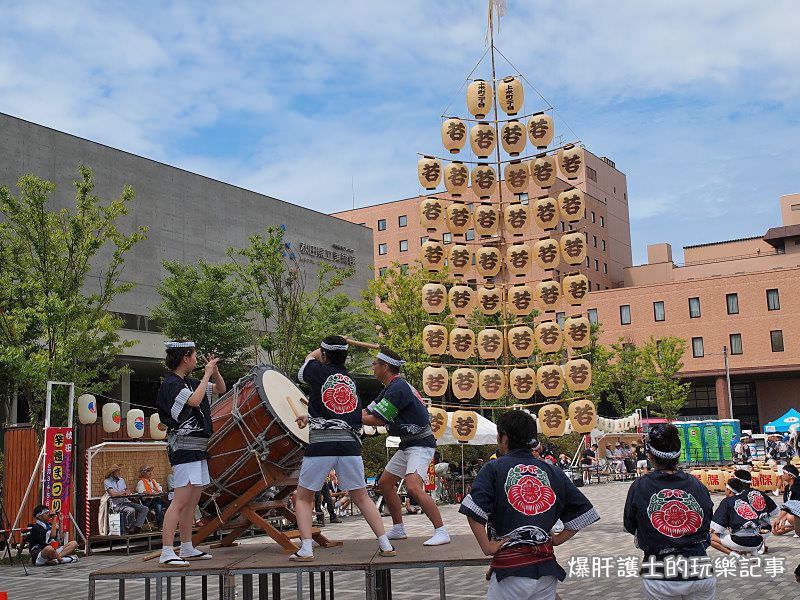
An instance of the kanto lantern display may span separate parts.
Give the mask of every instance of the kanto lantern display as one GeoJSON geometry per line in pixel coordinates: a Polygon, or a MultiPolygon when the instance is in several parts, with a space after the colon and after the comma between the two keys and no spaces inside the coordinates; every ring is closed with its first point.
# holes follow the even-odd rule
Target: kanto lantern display
{"type": "Polygon", "coordinates": [[[535,335],[538,348],[544,353],[551,353],[559,351],[562,347],[563,343],[562,332],[561,328],[557,322],[551,321],[546,321],[539,324],[535,327],[535,335]]]}
{"type": "Polygon", "coordinates": [[[484,163],[479,163],[478,166],[472,169],[471,175],[472,191],[481,199],[488,199],[495,193],[497,185],[497,176],[494,168],[484,163]]]}
{"type": "Polygon", "coordinates": [[[519,316],[527,316],[534,310],[534,293],[530,286],[524,284],[514,286],[508,289],[507,294],[507,309],[511,314],[519,316]]]}
{"type": "Polygon", "coordinates": [[[469,286],[463,285],[455,285],[450,288],[448,295],[450,311],[455,315],[460,316],[468,315],[474,309],[475,303],[475,293],[469,286]]]}
{"type": "Polygon", "coordinates": [[[453,394],[458,400],[468,400],[474,398],[478,389],[478,373],[474,369],[468,368],[459,368],[454,370],[451,376],[451,386],[453,394]]]}
{"type": "Polygon", "coordinates": [[[488,328],[480,331],[477,338],[477,344],[479,356],[483,359],[489,359],[494,360],[500,358],[503,352],[503,333],[498,329],[488,328]]]}
{"type": "Polygon", "coordinates": [[[569,302],[572,306],[580,306],[585,300],[588,292],[589,285],[589,281],[586,275],[582,274],[573,274],[562,277],[562,281],[563,293],[565,300],[569,302]]]}
{"type": "Polygon", "coordinates": [[[507,187],[513,194],[522,194],[528,192],[528,168],[526,164],[520,161],[513,161],[505,165],[504,172],[504,176],[507,187]]]}
{"type": "Polygon", "coordinates": [[[526,325],[520,325],[509,329],[507,335],[507,341],[509,349],[512,355],[517,358],[527,358],[531,356],[535,348],[534,335],[534,330],[530,327],[526,325]]]}
{"type": "Polygon", "coordinates": [[[143,411],[139,409],[130,409],[126,416],[127,433],[130,438],[139,438],[143,437],[145,428],[144,415],[143,411]]]}
{"type": "Polygon", "coordinates": [[[445,165],[444,172],[444,184],[447,191],[455,197],[459,197],[468,191],[470,178],[468,168],[462,162],[454,161],[445,165]]]}
{"type": "Polygon", "coordinates": [[[421,261],[424,268],[430,271],[439,271],[443,268],[445,259],[445,248],[443,243],[429,240],[422,244],[421,253],[421,261]]]}
{"type": "Polygon", "coordinates": [[[499,249],[491,246],[482,246],[475,252],[476,260],[476,269],[482,277],[494,277],[498,275],[502,265],[502,257],[499,249]]]}
{"type": "Polygon", "coordinates": [[[449,262],[450,270],[454,276],[459,277],[463,276],[471,266],[472,258],[472,251],[466,245],[460,244],[450,245],[449,252],[449,262]]]}
{"type": "Polygon", "coordinates": [[[473,151],[477,157],[483,159],[489,157],[494,150],[497,141],[494,127],[487,122],[479,122],[470,128],[470,144],[473,151]]]}
{"type": "Polygon", "coordinates": [[[483,369],[479,374],[479,390],[480,394],[483,399],[492,401],[500,399],[505,394],[505,375],[500,369],[491,368],[483,369]]]}
{"type": "Polygon", "coordinates": [[[430,314],[438,314],[444,311],[447,301],[447,291],[444,285],[436,283],[426,283],[422,289],[422,307],[430,314]]]}
{"type": "Polygon", "coordinates": [[[478,416],[475,411],[457,410],[452,415],[452,419],[451,428],[453,437],[461,443],[467,443],[474,438],[477,432],[478,420],[478,416]]]}
{"type": "Polygon", "coordinates": [[[78,414],[78,419],[81,424],[94,424],[97,420],[97,402],[95,396],[91,394],[83,394],[77,398],[78,414]]]}
{"type": "Polygon", "coordinates": [[[423,383],[423,392],[430,397],[439,397],[444,395],[447,391],[449,380],[449,375],[446,369],[440,366],[436,367],[432,366],[428,366],[423,369],[422,379],[423,383]]]}
{"type": "Polygon", "coordinates": [[[543,312],[548,312],[555,311],[559,304],[561,288],[559,282],[550,280],[545,280],[538,283],[536,287],[536,298],[543,312]]]}
{"type": "Polygon", "coordinates": [[[446,354],[448,345],[448,332],[445,326],[438,324],[428,324],[423,329],[422,335],[423,347],[426,353],[430,355],[439,355],[446,354]]]}
{"type": "Polygon", "coordinates": [[[420,224],[422,228],[428,231],[433,231],[444,225],[444,214],[445,210],[442,201],[437,198],[428,198],[420,201],[419,208],[420,224]]]}
{"type": "Polygon", "coordinates": [[[560,241],[561,257],[567,264],[575,266],[580,265],[586,260],[587,250],[587,246],[585,233],[581,232],[573,232],[562,235],[560,241]]]}
{"type": "Polygon", "coordinates": [[[525,129],[522,123],[517,120],[512,120],[505,123],[501,129],[501,142],[504,150],[511,156],[517,156],[525,149],[526,141],[525,129]]]}
{"type": "Polygon", "coordinates": [[[445,149],[454,154],[459,152],[464,147],[467,136],[466,124],[460,119],[456,117],[451,117],[442,122],[441,132],[442,142],[445,149]]]}
{"type": "Polygon", "coordinates": [[[166,438],[167,434],[167,428],[160,420],[158,413],[156,412],[151,415],[149,419],[149,426],[150,438],[157,440],[162,440],[166,438]]]}
{"type": "Polygon", "coordinates": [[[568,389],[575,392],[588,390],[591,385],[592,377],[591,363],[588,360],[582,359],[572,359],[566,362],[563,368],[565,374],[566,382],[568,389]]]}
{"type": "Polygon", "coordinates": [[[529,163],[530,167],[529,169],[531,182],[540,188],[545,189],[549,189],[555,182],[557,178],[556,157],[553,155],[539,154],[534,160],[529,163]]]}
{"type": "Polygon", "coordinates": [[[540,408],[538,412],[537,425],[538,432],[548,437],[561,437],[564,433],[566,422],[566,414],[563,408],[557,404],[548,404],[540,408]]]}
{"type": "Polygon", "coordinates": [[[580,400],[570,403],[569,408],[569,418],[574,432],[582,434],[589,433],[597,426],[597,414],[595,406],[592,401],[588,400],[580,400]]]}
{"type": "Polygon", "coordinates": [[[498,209],[490,205],[477,205],[474,209],[474,227],[477,236],[484,236],[495,235],[499,233],[500,227],[500,214],[498,209]]]}
{"type": "Polygon", "coordinates": [[[529,118],[527,127],[528,131],[528,135],[531,143],[539,149],[546,149],[552,140],[554,133],[553,120],[551,116],[542,112],[533,115],[529,118]]]}
{"type": "Polygon", "coordinates": [[[504,229],[507,234],[513,236],[522,236],[526,232],[529,219],[529,209],[528,205],[520,204],[511,204],[505,207],[504,212],[504,229]]]}
{"type": "MultiPolygon", "coordinates": [[[[430,426],[433,434],[436,439],[441,439],[447,428],[447,412],[443,409],[436,407],[428,407],[428,411],[430,418],[430,426]]],[[[447,375],[446,370],[444,375],[447,375]]]]}
{"type": "Polygon", "coordinates": [[[502,82],[498,84],[497,89],[498,96],[497,99],[498,104],[503,111],[510,116],[515,116],[520,110],[524,102],[524,89],[521,82],[518,78],[511,76],[503,78],[502,82]]]}
{"type": "Polygon", "coordinates": [[[540,267],[545,270],[550,270],[554,269],[559,265],[560,259],[560,254],[559,243],[554,239],[548,238],[534,242],[533,251],[533,258],[540,267]]]}
{"type": "Polygon", "coordinates": [[[102,409],[102,422],[104,431],[108,433],[113,433],[119,431],[121,427],[121,418],[120,405],[115,402],[105,403],[102,409]]]}
{"type": "Polygon", "coordinates": [[[582,148],[570,144],[562,148],[558,153],[558,168],[564,178],[570,180],[582,179],[584,164],[584,152],[582,148]]]}
{"type": "Polygon", "coordinates": [[[533,214],[534,221],[536,222],[537,226],[546,231],[555,229],[558,225],[560,217],[558,205],[556,200],[550,197],[544,197],[536,199],[531,209],[533,214]]]}
{"type": "Polygon", "coordinates": [[[517,276],[527,274],[531,263],[532,255],[531,247],[527,244],[515,244],[507,247],[506,256],[506,267],[510,273],[517,276]]]}
{"type": "Polygon", "coordinates": [[[546,397],[557,397],[563,392],[564,386],[564,377],[562,369],[559,365],[542,365],[537,370],[537,383],[540,393],[546,397]]]}
{"type": "Polygon", "coordinates": [[[440,161],[434,157],[428,156],[424,156],[418,160],[418,178],[421,186],[428,190],[434,190],[438,186],[441,179],[442,169],[440,161]]]}
{"type": "Polygon", "coordinates": [[[534,369],[530,367],[518,367],[511,370],[509,376],[509,386],[512,394],[516,399],[523,400],[527,400],[533,397],[536,391],[536,373],[534,369]]]}
{"type": "Polygon", "coordinates": [[[482,79],[476,79],[467,86],[466,94],[467,100],[467,107],[470,113],[477,118],[481,119],[491,112],[492,104],[492,86],[482,79]]]}
{"type": "Polygon", "coordinates": [[[579,221],[585,217],[586,206],[584,193],[580,190],[572,188],[559,194],[558,199],[559,209],[561,214],[565,221],[572,223],[579,221]]]}
{"type": "Polygon", "coordinates": [[[471,329],[457,327],[452,329],[449,336],[450,350],[450,356],[461,360],[474,357],[475,351],[475,334],[471,329]]]}
{"type": "Polygon", "coordinates": [[[502,310],[502,292],[500,289],[493,286],[487,285],[478,288],[477,297],[479,306],[483,315],[492,315],[496,314],[502,310]]]}
{"type": "Polygon", "coordinates": [[[590,323],[587,317],[582,316],[569,317],[565,320],[563,328],[566,342],[569,347],[574,349],[581,348],[588,346],[590,342],[590,323]]]}
{"type": "Polygon", "coordinates": [[[448,229],[452,234],[463,235],[466,231],[472,227],[472,216],[468,206],[461,203],[452,203],[447,207],[446,214],[446,221],[448,229]]]}

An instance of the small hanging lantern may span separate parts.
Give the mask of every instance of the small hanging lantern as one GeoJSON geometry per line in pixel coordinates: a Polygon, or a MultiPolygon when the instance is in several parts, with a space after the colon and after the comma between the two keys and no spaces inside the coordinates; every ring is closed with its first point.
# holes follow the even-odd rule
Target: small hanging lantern
{"type": "Polygon", "coordinates": [[[157,411],[150,416],[149,422],[149,426],[150,438],[157,440],[162,440],[166,438],[167,434],[167,427],[161,422],[157,411]]]}
{"type": "Polygon", "coordinates": [[[522,123],[517,120],[512,120],[505,123],[501,129],[501,140],[504,150],[511,156],[518,156],[524,150],[526,143],[525,129],[522,123]]]}
{"type": "Polygon", "coordinates": [[[520,80],[513,76],[509,76],[504,78],[497,87],[498,99],[498,103],[503,111],[510,116],[515,116],[521,108],[524,102],[524,89],[520,80]]]}
{"type": "Polygon", "coordinates": [[[481,246],[476,253],[476,268],[479,274],[483,277],[494,277],[498,275],[502,265],[502,257],[498,248],[490,246],[481,246]]]}
{"type": "Polygon", "coordinates": [[[582,434],[589,433],[597,426],[597,416],[596,407],[590,399],[573,401],[569,406],[569,417],[574,432],[582,434]]]}
{"type": "Polygon", "coordinates": [[[484,159],[491,155],[495,148],[497,142],[494,127],[487,122],[477,122],[470,130],[470,145],[475,155],[480,159],[484,159]]]}
{"type": "Polygon", "coordinates": [[[586,260],[587,248],[585,233],[576,231],[571,233],[564,234],[560,239],[560,243],[561,255],[563,259],[567,264],[575,266],[580,265],[586,260]]]}
{"type": "Polygon", "coordinates": [[[91,394],[83,394],[77,398],[78,412],[78,419],[81,424],[94,424],[97,420],[97,402],[95,396],[91,394]]]}
{"type": "Polygon", "coordinates": [[[494,401],[500,399],[505,393],[505,375],[500,369],[491,368],[483,369],[479,374],[479,389],[481,397],[486,400],[494,401]]]}
{"type": "Polygon", "coordinates": [[[437,198],[426,198],[420,202],[419,207],[420,224],[422,228],[428,231],[433,231],[440,227],[444,224],[444,214],[445,210],[442,201],[437,198]]]}
{"type": "Polygon", "coordinates": [[[461,162],[454,161],[447,164],[444,169],[444,183],[446,190],[456,198],[467,192],[470,180],[468,168],[461,162]]]}
{"type": "Polygon", "coordinates": [[[558,166],[561,173],[564,178],[570,180],[582,179],[585,160],[583,148],[570,144],[562,148],[558,153],[558,166]]]}
{"type": "Polygon", "coordinates": [[[434,190],[438,186],[441,179],[442,171],[442,167],[440,161],[433,157],[429,156],[424,156],[418,160],[418,178],[421,186],[427,190],[434,190]]]}
{"type": "Polygon", "coordinates": [[[119,431],[121,427],[121,418],[120,405],[115,402],[105,403],[102,409],[102,418],[103,428],[106,433],[113,433],[119,431]]]}
{"type": "Polygon", "coordinates": [[[433,283],[428,283],[423,286],[421,291],[422,297],[422,305],[425,311],[431,314],[439,314],[443,312],[446,306],[447,290],[443,284],[433,283]]]}
{"type": "Polygon", "coordinates": [[[510,388],[512,394],[516,399],[523,400],[527,400],[533,397],[536,391],[536,374],[535,370],[529,367],[515,368],[511,370],[509,377],[510,388]]]}
{"type": "Polygon", "coordinates": [[[485,163],[479,163],[478,167],[473,168],[471,174],[472,191],[481,199],[488,199],[495,193],[497,185],[497,176],[495,171],[492,167],[485,163]]]}
{"type": "Polygon", "coordinates": [[[487,82],[481,79],[476,79],[469,84],[466,91],[467,103],[467,107],[470,113],[477,118],[481,119],[491,112],[492,100],[492,88],[487,82]]]}
{"type": "Polygon", "coordinates": [[[424,350],[429,355],[441,355],[447,353],[448,341],[448,331],[443,325],[435,324],[428,324],[423,328],[422,337],[424,350]]]}
{"type": "Polygon", "coordinates": [[[564,377],[562,369],[559,365],[542,365],[537,370],[537,382],[539,390],[544,396],[549,398],[558,396],[563,392],[564,386],[564,377]]]}
{"type": "Polygon", "coordinates": [[[475,335],[472,329],[457,327],[451,330],[450,335],[450,355],[455,358],[462,360],[472,358],[475,353],[475,335]]]}
{"type": "Polygon", "coordinates": [[[518,160],[507,163],[504,169],[504,174],[506,185],[511,192],[515,194],[522,194],[528,192],[528,165],[518,160]]]}
{"type": "Polygon", "coordinates": [[[565,339],[568,346],[573,349],[583,348],[590,344],[590,321],[584,316],[578,316],[576,317],[568,317],[564,323],[564,329],[565,339]]]}
{"type": "Polygon", "coordinates": [[[525,204],[518,203],[506,206],[504,210],[504,228],[508,235],[520,236],[527,232],[527,225],[529,221],[529,207],[525,204]]]}
{"type": "Polygon", "coordinates": [[[498,235],[500,227],[500,214],[498,209],[491,205],[477,205],[474,209],[474,226],[476,235],[483,236],[498,235]]]}
{"type": "Polygon", "coordinates": [[[544,312],[553,312],[559,306],[561,287],[558,281],[544,280],[536,284],[536,297],[541,307],[544,312]]]}
{"type": "Polygon", "coordinates": [[[553,120],[551,116],[543,112],[539,112],[531,116],[528,121],[528,135],[531,143],[539,149],[546,149],[552,141],[554,133],[553,120]]]}
{"type": "Polygon", "coordinates": [[[555,199],[548,197],[543,197],[536,200],[532,208],[533,216],[536,223],[540,228],[546,231],[553,230],[558,226],[560,215],[558,205],[555,199]]]}
{"type": "Polygon", "coordinates": [[[498,329],[488,328],[480,331],[478,335],[477,342],[479,356],[483,359],[489,359],[494,360],[501,357],[503,350],[503,333],[498,329]]]}
{"type": "Polygon", "coordinates": [[[133,438],[139,438],[143,437],[145,428],[144,415],[143,411],[139,409],[132,409],[128,411],[126,418],[127,432],[128,437],[133,438]]]}
{"type": "MultiPolygon", "coordinates": [[[[444,409],[436,407],[428,407],[428,411],[430,418],[430,424],[433,435],[438,440],[443,436],[447,428],[447,413],[444,409]]],[[[432,395],[443,395],[441,394],[429,394],[432,395]]],[[[445,377],[447,373],[445,369],[445,377]]],[[[446,382],[445,384],[445,390],[446,388],[446,382]]]]}
{"type": "Polygon", "coordinates": [[[537,423],[539,432],[547,437],[559,437],[563,435],[566,425],[566,415],[564,410],[559,404],[549,404],[539,408],[537,423]]]}
{"type": "Polygon", "coordinates": [[[465,123],[460,119],[456,117],[451,117],[442,122],[441,133],[442,141],[444,148],[448,150],[453,154],[458,153],[465,145],[467,135],[465,123]]]}
{"type": "Polygon", "coordinates": [[[516,285],[508,289],[507,298],[508,311],[512,314],[519,316],[527,316],[533,311],[534,305],[534,297],[533,290],[526,284],[521,285],[516,285]]]}
{"type": "Polygon", "coordinates": [[[573,306],[578,306],[582,305],[586,298],[589,286],[589,281],[586,275],[582,274],[574,274],[563,277],[562,281],[563,293],[566,300],[573,306]]]}
{"type": "Polygon", "coordinates": [[[510,273],[517,276],[526,274],[529,270],[532,258],[532,254],[531,247],[527,244],[516,244],[508,246],[506,252],[506,267],[510,273]]]}
{"type": "Polygon", "coordinates": [[[477,295],[478,301],[482,314],[487,315],[493,315],[499,313],[502,308],[502,292],[500,289],[490,285],[479,287],[477,295]]]}
{"type": "Polygon", "coordinates": [[[449,306],[452,313],[457,316],[465,316],[471,313],[475,306],[475,292],[468,285],[453,285],[450,289],[448,294],[449,300],[449,306]]]}
{"type": "Polygon", "coordinates": [[[461,443],[467,443],[474,438],[477,432],[478,416],[475,411],[458,410],[453,412],[451,426],[453,437],[461,443]]]}
{"type": "Polygon", "coordinates": [[[468,368],[458,368],[453,371],[451,378],[451,385],[454,396],[460,400],[468,400],[474,398],[478,389],[478,374],[474,369],[468,368]]]}
{"type": "Polygon", "coordinates": [[[532,183],[543,189],[549,189],[555,182],[557,178],[556,156],[552,155],[540,154],[534,160],[530,162],[530,178],[532,183]]]}
{"type": "Polygon", "coordinates": [[[444,266],[444,264],[446,253],[444,245],[440,242],[432,241],[429,240],[422,244],[421,252],[421,261],[424,268],[430,271],[440,271],[444,266]]]}
{"type": "Polygon", "coordinates": [[[422,378],[423,382],[423,390],[426,395],[430,397],[441,397],[446,393],[449,381],[449,375],[447,371],[444,367],[427,366],[423,370],[422,378]]]}
{"type": "Polygon", "coordinates": [[[585,217],[586,206],[584,193],[580,190],[573,188],[560,193],[558,197],[558,203],[561,214],[567,222],[574,223],[579,221],[585,217]]]}
{"type": "Polygon", "coordinates": [[[448,229],[452,234],[461,235],[465,233],[472,225],[472,216],[470,211],[466,204],[460,203],[451,203],[446,210],[446,220],[448,229]]]}
{"type": "Polygon", "coordinates": [[[544,353],[551,353],[559,351],[561,349],[563,342],[562,330],[558,323],[553,321],[546,321],[539,324],[535,327],[535,335],[538,348],[544,353]]]}
{"type": "Polygon", "coordinates": [[[535,345],[534,338],[534,330],[530,327],[526,325],[521,325],[510,328],[507,335],[507,341],[510,352],[516,358],[527,358],[531,356],[534,350],[535,345]]]}
{"type": "Polygon", "coordinates": [[[550,270],[554,269],[559,265],[560,259],[559,244],[557,240],[547,238],[535,242],[533,249],[533,256],[538,265],[545,270],[550,270]]]}
{"type": "Polygon", "coordinates": [[[591,363],[585,359],[571,359],[565,363],[564,370],[566,378],[566,382],[568,389],[575,392],[586,391],[591,386],[592,376],[591,363]]]}
{"type": "Polygon", "coordinates": [[[463,277],[471,265],[472,259],[472,252],[466,245],[460,244],[450,245],[449,254],[449,264],[451,273],[456,277],[463,277]]]}

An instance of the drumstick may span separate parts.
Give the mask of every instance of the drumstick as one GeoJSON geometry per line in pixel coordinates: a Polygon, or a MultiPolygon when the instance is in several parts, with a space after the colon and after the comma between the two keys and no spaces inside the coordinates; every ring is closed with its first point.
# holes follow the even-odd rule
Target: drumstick
{"type": "Polygon", "coordinates": [[[343,336],[348,344],[353,346],[370,349],[379,349],[380,345],[375,343],[363,342],[350,338],[346,336],[343,336]]]}
{"type": "Polygon", "coordinates": [[[294,402],[291,396],[286,396],[286,400],[294,414],[296,420],[302,416],[295,407],[294,402]]]}

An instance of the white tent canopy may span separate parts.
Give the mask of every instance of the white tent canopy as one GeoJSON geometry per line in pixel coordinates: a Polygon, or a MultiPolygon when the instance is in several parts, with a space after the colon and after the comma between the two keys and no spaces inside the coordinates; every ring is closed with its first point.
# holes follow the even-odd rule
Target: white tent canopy
{"type": "MultiPolygon", "coordinates": [[[[478,418],[477,432],[473,439],[468,442],[468,445],[493,445],[497,443],[497,429],[495,424],[478,413],[476,413],[478,418]]],[[[451,427],[453,412],[447,412],[447,425],[446,430],[442,437],[437,442],[437,446],[446,445],[456,445],[460,443],[453,437],[451,427]]],[[[395,448],[399,446],[399,437],[389,436],[386,441],[386,448],[395,448]]]]}

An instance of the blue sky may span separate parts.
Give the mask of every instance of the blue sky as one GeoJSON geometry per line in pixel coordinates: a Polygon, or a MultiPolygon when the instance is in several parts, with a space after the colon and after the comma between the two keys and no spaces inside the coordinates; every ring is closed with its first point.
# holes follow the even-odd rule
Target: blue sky
{"type": "MultiPolygon", "coordinates": [[[[485,49],[486,0],[292,2],[45,2],[0,0],[0,111],[326,212],[350,208],[354,186],[357,207],[418,194],[416,152],[439,152],[439,116],[449,104],[463,113],[462,83],[485,49]]],[[[671,241],[679,261],[681,245],[756,235],[779,222],[778,196],[800,191],[800,43],[800,12],[792,0],[757,3],[734,0],[618,0],[614,2],[510,0],[496,41],[499,48],[556,108],[563,120],[555,123],[569,140],[566,122],[594,153],[611,157],[628,178],[635,263],[645,261],[647,243],[671,241]]],[[[500,59],[497,75],[513,71],[500,59]]],[[[525,99],[536,100],[529,88],[525,99]]]]}

